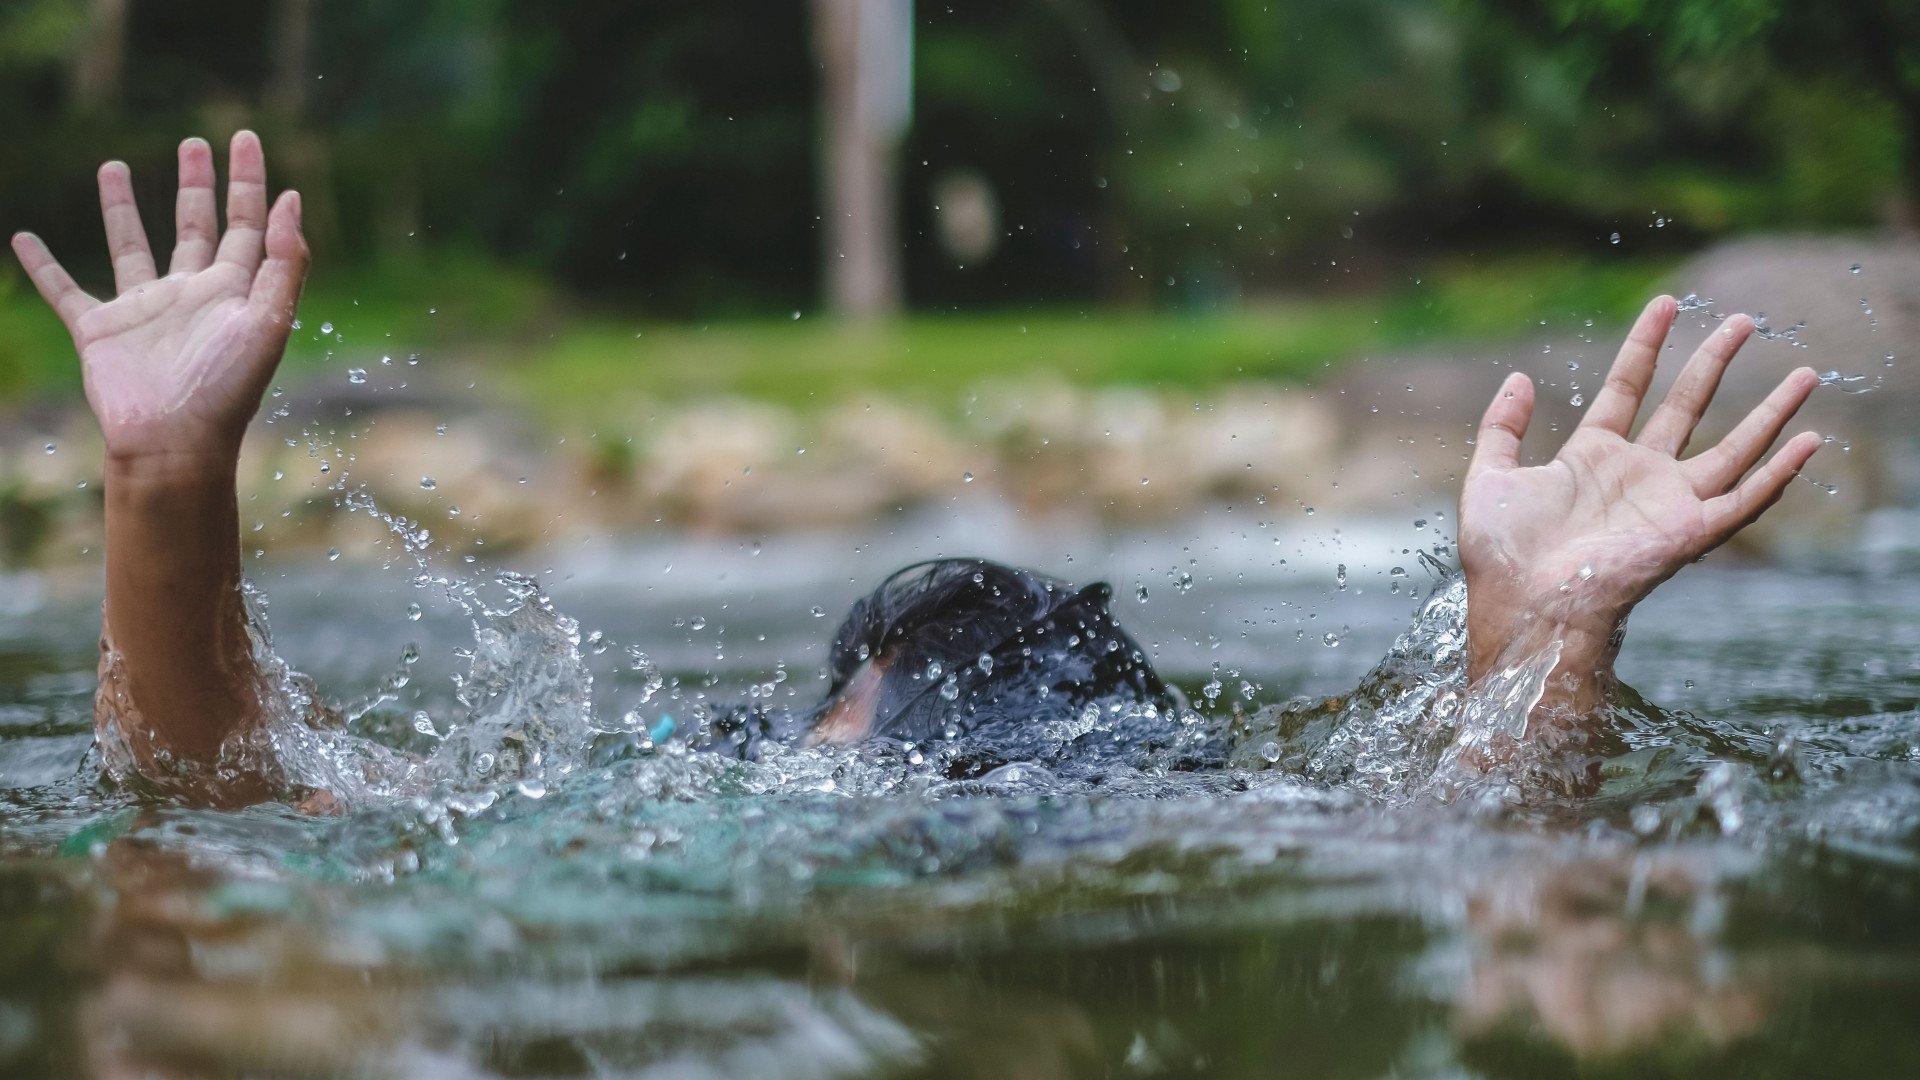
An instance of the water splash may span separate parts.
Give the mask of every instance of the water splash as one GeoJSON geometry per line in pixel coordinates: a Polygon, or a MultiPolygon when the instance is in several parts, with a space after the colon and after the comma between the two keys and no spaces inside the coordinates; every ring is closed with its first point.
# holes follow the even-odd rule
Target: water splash
{"type": "Polygon", "coordinates": [[[1248,770],[1275,769],[1393,803],[1426,802],[1461,803],[1488,810],[1527,805],[1585,793],[1593,732],[1606,730],[1612,720],[1541,715],[1537,708],[1560,656],[1560,643],[1552,638],[1514,650],[1480,683],[1469,685],[1467,665],[1467,596],[1464,578],[1423,553],[1423,562],[1439,580],[1410,627],[1351,694],[1324,700],[1301,698],[1236,721],[1230,762],[1248,770]]]}
{"type": "Polygon", "coordinates": [[[1800,339],[1800,335],[1807,325],[1804,320],[1797,321],[1790,326],[1781,328],[1771,325],[1767,312],[1758,312],[1753,316],[1754,322],[1753,334],[1767,340],[1784,342],[1796,348],[1808,348],[1807,344],[1800,339]]]}
{"type": "Polygon", "coordinates": [[[1864,374],[1844,375],[1837,370],[1830,370],[1819,375],[1819,386],[1834,389],[1846,394],[1862,394],[1874,392],[1884,386],[1885,380],[1884,374],[1870,377],[1864,374]]]}

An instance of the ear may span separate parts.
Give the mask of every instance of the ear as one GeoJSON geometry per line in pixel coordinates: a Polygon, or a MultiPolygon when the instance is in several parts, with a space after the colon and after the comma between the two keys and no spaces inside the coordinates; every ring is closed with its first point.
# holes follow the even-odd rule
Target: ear
{"type": "Polygon", "coordinates": [[[825,744],[845,745],[860,741],[872,734],[877,719],[880,694],[891,658],[890,654],[883,654],[862,663],[852,674],[841,689],[825,703],[805,741],[808,746],[825,744]]]}

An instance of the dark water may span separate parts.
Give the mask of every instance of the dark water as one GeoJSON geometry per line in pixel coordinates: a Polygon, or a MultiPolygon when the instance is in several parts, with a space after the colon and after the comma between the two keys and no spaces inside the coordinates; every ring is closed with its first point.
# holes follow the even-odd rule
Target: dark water
{"type": "MultiPolygon", "coordinates": [[[[1920,1076],[1920,575],[1707,566],[1685,574],[1636,616],[1621,674],[1672,715],[1624,724],[1602,789],[1587,799],[1444,805],[1353,766],[1172,770],[1148,755],[1075,770],[1073,755],[973,782],[947,779],[936,747],[791,752],[750,764],[687,752],[672,738],[649,751],[552,753],[535,779],[430,784],[320,820],[272,806],[228,814],[144,805],[96,791],[88,767],[95,616],[84,596],[19,597],[0,618],[0,1067],[6,1076],[1308,1076],[1920,1076]]],[[[630,707],[647,727],[706,693],[810,698],[834,615],[905,551],[830,538],[702,554],[699,545],[566,554],[547,579],[556,605],[590,630],[577,658],[594,676],[592,718],[608,727],[630,707]],[[652,694],[626,647],[641,647],[671,683],[652,694]]],[[[1218,545],[1134,540],[1084,547],[1066,576],[1113,578],[1124,618],[1206,714],[1181,721],[1204,735],[1235,730],[1231,714],[1299,692],[1342,693],[1379,659],[1434,581],[1387,543],[1382,558],[1353,558],[1346,590],[1310,552],[1282,573],[1246,574],[1218,545]]],[[[343,699],[373,690],[417,640],[410,679],[355,726],[424,753],[463,714],[447,674],[471,669],[471,622],[444,603],[409,622],[404,576],[362,567],[290,565],[260,570],[280,649],[343,699]]],[[[509,694],[569,678],[563,665],[507,679],[509,694]]],[[[1099,739],[1102,719],[1059,744],[1099,739]]]]}

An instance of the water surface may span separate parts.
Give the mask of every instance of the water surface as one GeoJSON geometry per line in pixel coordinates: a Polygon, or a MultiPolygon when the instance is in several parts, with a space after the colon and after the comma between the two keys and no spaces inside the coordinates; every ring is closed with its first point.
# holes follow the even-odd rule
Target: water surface
{"type": "MultiPolygon", "coordinates": [[[[993,551],[1080,579],[1112,579],[1121,617],[1197,704],[1191,739],[1242,739],[1233,767],[1183,768],[1165,754],[1086,755],[1111,718],[1057,733],[1046,761],[956,781],[936,746],[776,752],[758,763],[614,739],[547,757],[536,778],[438,784],[317,819],[274,806],[227,813],[170,808],[99,791],[89,764],[96,612],[84,589],[55,589],[0,616],[0,1064],[10,1076],[1165,1076],[1920,1075],[1920,580],[1913,574],[1710,565],[1690,570],[1636,615],[1621,674],[1663,710],[1623,723],[1600,791],[1584,797],[1438,802],[1380,780],[1389,740],[1266,749],[1251,715],[1259,704],[1352,690],[1436,583],[1409,555],[1425,536],[1353,526],[1337,541],[1300,541],[1277,567],[1269,541],[1215,520],[1194,537],[1002,535],[993,551]]],[[[910,532],[889,537],[603,545],[536,558],[556,609],[580,620],[579,664],[593,675],[591,723],[685,721],[702,695],[811,699],[835,616],[893,564],[951,548],[952,540],[910,532]]],[[[467,715],[449,676],[473,673],[473,620],[392,572],[313,560],[257,566],[281,651],[348,702],[390,684],[409,640],[421,657],[356,727],[425,753],[467,715]]]]}

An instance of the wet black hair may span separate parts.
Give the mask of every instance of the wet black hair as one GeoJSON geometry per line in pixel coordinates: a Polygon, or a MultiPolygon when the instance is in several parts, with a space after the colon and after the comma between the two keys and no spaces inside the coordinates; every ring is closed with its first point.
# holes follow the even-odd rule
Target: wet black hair
{"type": "Polygon", "coordinates": [[[948,558],[910,565],[898,571],[850,609],[830,646],[830,689],[809,720],[817,730],[854,691],[862,692],[866,736],[881,735],[917,742],[1003,724],[1030,724],[1074,716],[1088,704],[1174,706],[1176,699],[1149,664],[1144,650],[1118,623],[1110,609],[1112,590],[1103,582],[1081,588],[1035,572],[976,558],[948,558]]]}

